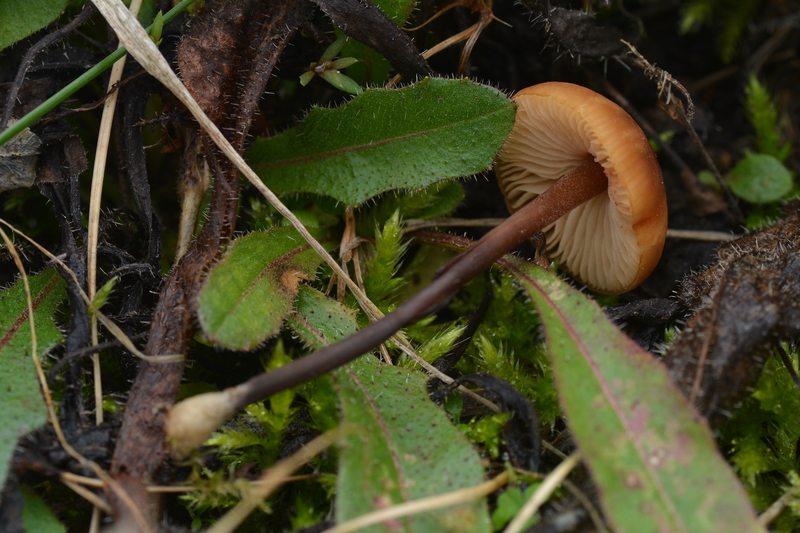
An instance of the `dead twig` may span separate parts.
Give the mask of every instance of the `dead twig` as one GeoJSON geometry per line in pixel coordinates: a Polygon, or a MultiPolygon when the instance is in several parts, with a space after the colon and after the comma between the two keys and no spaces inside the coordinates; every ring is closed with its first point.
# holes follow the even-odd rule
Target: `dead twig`
{"type": "MultiPolygon", "coordinates": [[[[744,216],[739,207],[738,202],[725,181],[692,124],[695,110],[694,104],[690,95],[683,85],[674,78],[669,72],[656,66],[643,57],[634,46],[626,41],[621,40],[629,49],[629,61],[641,69],[645,75],[656,83],[658,90],[658,96],[663,105],[663,110],[672,118],[684,126],[700,152],[707,166],[714,176],[720,188],[724,191],[728,204],[739,224],[744,220],[744,216]],[[672,98],[672,87],[677,89],[683,97],[686,103],[672,98]]],[[[687,180],[688,176],[682,168],[681,176],[690,188],[696,180],[687,180]]],[[[659,140],[657,134],[653,139],[659,140]]],[[[660,143],[663,147],[667,143],[660,143]]]]}

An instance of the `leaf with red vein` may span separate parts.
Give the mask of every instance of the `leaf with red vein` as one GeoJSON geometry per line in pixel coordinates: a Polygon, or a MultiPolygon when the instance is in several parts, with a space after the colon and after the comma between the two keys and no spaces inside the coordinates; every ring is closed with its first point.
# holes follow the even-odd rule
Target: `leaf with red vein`
{"type": "MultiPolygon", "coordinates": [[[[0,484],[4,483],[9,463],[18,438],[46,422],[47,412],[31,355],[31,332],[25,292],[22,282],[18,281],[15,285],[0,292],[0,404],[2,408],[0,419],[0,484]]],[[[65,295],[63,280],[57,272],[51,269],[29,278],[37,337],[37,353],[41,357],[54,346],[62,342],[62,336],[53,319],[53,314],[65,295]]]]}
{"type": "MultiPolygon", "coordinates": [[[[532,298],[541,316],[561,403],[573,436],[594,478],[606,513],[617,533],[646,533],[763,532],[750,502],[738,479],[720,454],[708,426],[672,383],[661,363],[626,336],[609,320],[595,302],[552,273],[509,254],[496,263],[515,278],[532,298]]],[[[462,238],[427,233],[424,240],[455,248],[465,248],[472,242],[462,238]]]]}
{"type": "MultiPolygon", "coordinates": [[[[361,431],[346,438],[341,447],[337,485],[336,520],[340,523],[384,507],[477,485],[485,480],[480,458],[462,433],[452,425],[442,410],[431,402],[426,392],[427,376],[419,372],[380,363],[373,355],[365,355],[335,371],[333,376],[338,392],[343,423],[357,426],[361,431]]],[[[319,348],[353,334],[357,328],[355,316],[350,309],[306,286],[298,299],[295,315],[289,322],[301,338],[313,347],[319,348]]],[[[370,532],[412,531],[416,533],[438,533],[455,532],[486,533],[491,531],[486,502],[482,499],[415,515],[369,528],[370,532]]]]}

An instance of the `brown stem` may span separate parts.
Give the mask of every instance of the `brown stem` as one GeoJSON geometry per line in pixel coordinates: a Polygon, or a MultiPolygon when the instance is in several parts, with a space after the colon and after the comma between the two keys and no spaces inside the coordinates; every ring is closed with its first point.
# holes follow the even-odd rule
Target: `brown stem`
{"type": "Polygon", "coordinates": [[[607,179],[600,165],[590,158],[559,180],[549,189],[515,213],[442,269],[439,276],[429,285],[393,312],[348,338],[321,350],[296,360],[278,369],[256,376],[238,387],[240,394],[237,407],[242,408],[249,404],[324,374],[375,348],[395,333],[445,305],[458,289],[488,268],[499,258],[573,209],[607,189],[607,179]]]}
{"type": "MultiPolygon", "coordinates": [[[[226,132],[235,149],[241,153],[250,123],[275,65],[298,27],[311,13],[311,7],[304,2],[264,2],[257,0],[208,0],[205,9],[198,14],[178,48],[178,60],[184,81],[218,126],[226,132]]],[[[193,315],[196,298],[209,265],[214,261],[220,249],[233,235],[239,196],[239,171],[205,138],[206,155],[214,176],[214,181],[209,218],[195,241],[179,261],[161,292],[153,318],[146,350],[148,354],[184,354],[188,352],[195,326],[193,315]]],[[[167,410],[174,404],[184,371],[183,363],[143,363],[129,395],[110,470],[135,505],[156,522],[160,505],[151,505],[151,497],[144,488],[156,477],[168,455],[163,426],[167,410]]],[[[109,493],[116,516],[125,516],[128,503],[109,493]]]]}

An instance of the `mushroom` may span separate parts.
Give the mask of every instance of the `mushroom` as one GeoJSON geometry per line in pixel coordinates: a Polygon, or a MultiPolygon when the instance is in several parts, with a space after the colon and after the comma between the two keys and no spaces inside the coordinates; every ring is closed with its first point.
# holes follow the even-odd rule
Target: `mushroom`
{"type": "Polygon", "coordinates": [[[167,419],[166,432],[177,452],[184,452],[202,443],[216,426],[244,406],[330,371],[377,347],[394,333],[443,307],[460,287],[491,266],[499,257],[544,228],[550,233],[550,244],[571,272],[594,289],[616,294],[634,288],[652,271],[660,255],[666,235],[666,200],[662,177],[653,152],[644,134],[623,110],[605,98],[585,88],[565,83],[546,83],[523,90],[514,97],[519,106],[515,125],[498,159],[497,173],[512,215],[440,270],[438,277],[394,311],[346,339],[224,391],[197,395],[174,406],[167,419]]]}
{"type": "Polygon", "coordinates": [[[570,170],[583,165],[599,164],[608,182],[607,191],[572,209],[546,228],[548,253],[560,258],[564,268],[592,289],[609,294],[618,294],[635,288],[651,273],[660,257],[665,240],[667,220],[666,198],[661,172],[654,153],[645,135],[632,118],[619,106],[589,89],[568,83],[548,82],[524,89],[512,97],[518,105],[516,122],[498,157],[496,175],[510,211],[515,212],[548,189],[570,170]]]}

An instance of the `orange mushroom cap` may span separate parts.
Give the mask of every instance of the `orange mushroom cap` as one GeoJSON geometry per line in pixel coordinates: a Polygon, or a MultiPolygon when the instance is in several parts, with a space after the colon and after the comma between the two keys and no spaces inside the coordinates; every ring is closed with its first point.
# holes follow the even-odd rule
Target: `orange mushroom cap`
{"type": "Polygon", "coordinates": [[[554,257],[559,257],[565,269],[592,289],[609,294],[619,294],[635,288],[653,271],[661,255],[666,235],[667,221],[666,195],[660,168],[647,138],[632,118],[615,103],[589,89],[568,83],[549,82],[523,89],[512,98],[518,105],[515,125],[498,156],[496,175],[509,209],[514,212],[546,190],[562,176],[591,157],[603,167],[608,180],[607,194],[601,194],[572,210],[546,229],[548,252],[554,257]]]}

